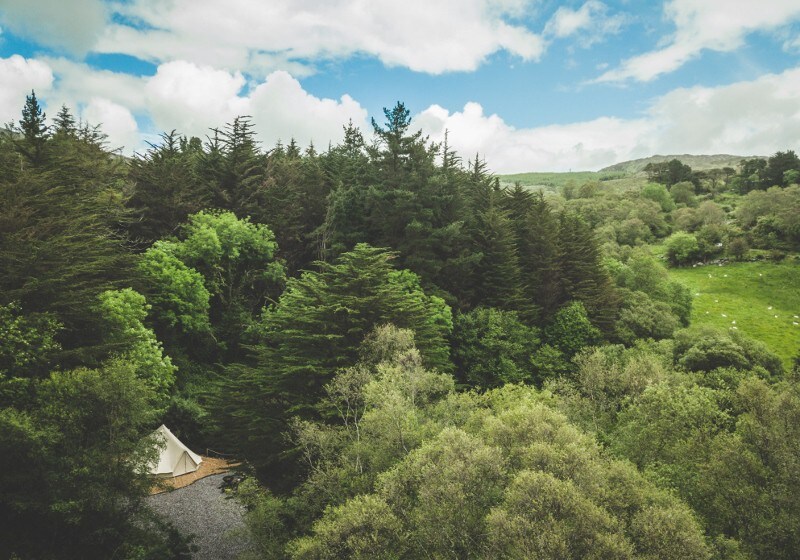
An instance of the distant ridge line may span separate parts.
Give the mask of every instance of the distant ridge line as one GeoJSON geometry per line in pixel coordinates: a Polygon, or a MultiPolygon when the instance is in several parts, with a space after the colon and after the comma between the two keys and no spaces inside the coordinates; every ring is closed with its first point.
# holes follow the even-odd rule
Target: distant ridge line
{"type": "Polygon", "coordinates": [[[645,158],[641,158],[618,163],[599,170],[600,173],[609,172],[623,172],[631,174],[642,172],[648,163],[660,163],[676,159],[689,166],[694,170],[702,171],[716,168],[729,167],[737,168],[742,159],[767,159],[766,156],[753,155],[745,156],[726,154],[703,155],[681,154],[679,155],[655,155],[645,158]]]}

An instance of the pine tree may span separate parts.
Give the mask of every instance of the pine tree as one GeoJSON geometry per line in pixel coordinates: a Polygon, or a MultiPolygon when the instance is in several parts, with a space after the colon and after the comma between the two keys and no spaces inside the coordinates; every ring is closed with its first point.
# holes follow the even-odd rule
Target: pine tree
{"type": "Polygon", "coordinates": [[[538,293],[532,283],[537,281],[539,262],[535,259],[534,250],[535,238],[535,226],[532,222],[532,214],[535,206],[534,195],[529,191],[517,184],[514,188],[506,191],[501,201],[504,209],[510,221],[514,234],[514,240],[519,263],[520,273],[519,287],[521,294],[522,308],[519,313],[525,320],[531,323],[535,322],[540,313],[537,297],[538,293]]]}
{"type": "Polygon", "coordinates": [[[230,368],[216,398],[214,407],[226,430],[233,434],[242,429],[242,451],[250,461],[259,466],[273,465],[286,446],[281,435],[287,428],[286,421],[295,414],[308,419],[316,416],[314,406],[322,395],[322,388],[338,368],[356,364],[358,346],[374,327],[388,323],[413,330],[422,356],[427,366],[449,369],[449,351],[445,338],[453,327],[450,310],[441,299],[425,295],[415,274],[392,268],[393,253],[360,243],[353,251],[343,254],[332,264],[317,262],[318,269],[289,280],[286,289],[277,304],[265,312],[259,330],[264,341],[258,346],[257,366],[253,367],[238,365],[230,368]]]}
{"type": "Polygon", "coordinates": [[[74,136],[77,134],[78,130],[75,119],[69,109],[66,105],[62,105],[54,121],[53,127],[55,136],[74,136]]]}
{"type": "Polygon", "coordinates": [[[524,245],[520,247],[520,260],[524,281],[524,286],[528,300],[534,303],[538,309],[538,324],[543,325],[556,311],[563,301],[559,260],[559,223],[541,192],[532,199],[532,205],[526,218],[526,223],[523,227],[526,237],[524,245]]]}
{"type": "Polygon", "coordinates": [[[18,143],[18,150],[27,158],[29,162],[35,166],[41,165],[44,161],[46,144],[49,134],[49,128],[45,123],[46,115],[42,110],[39,104],[34,91],[31,91],[31,95],[26,96],[26,101],[22,111],[22,117],[19,121],[19,127],[22,137],[18,143]]]}
{"type": "Polygon", "coordinates": [[[577,300],[583,303],[593,323],[607,333],[612,331],[619,305],[619,298],[608,274],[601,262],[599,249],[591,227],[577,215],[566,213],[561,216],[559,224],[559,269],[564,301],[577,300]]]}
{"type": "Polygon", "coordinates": [[[48,137],[35,96],[27,97],[22,123],[30,137],[0,145],[2,151],[29,147],[35,161],[36,143],[41,142],[40,152],[48,155],[40,163],[21,168],[15,158],[0,157],[0,162],[11,167],[0,170],[0,297],[0,304],[17,303],[25,313],[49,313],[65,326],[57,339],[63,350],[57,361],[62,365],[91,363],[109,350],[102,345],[102,325],[94,309],[100,292],[119,287],[132,276],[131,261],[120,227],[124,214],[120,201],[120,193],[113,188],[120,182],[120,168],[111,155],[104,151],[96,136],[79,130],[75,136],[48,137]]]}
{"type": "Polygon", "coordinates": [[[368,149],[371,160],[376,167],[379,183],[390,188],[403,188],[414,190],[423,184],[433,170],[433,161],[438,149],[435,145],[428,145],[428,138],[423,136],[421,130],[409,134],[411,122],[410,111],[399,101],[391,110],[384,107],[386,122],[383,128],[372,118],[372,123],[376,144],[368,149]]]}
{"type": "Polygon", "coordinates": [[[174,130],[168,133],[162,133],[160,144],[152,144],[144,155],[137,154],[131,162],[129,176],[131,193],[126,205],[133,211],[133,220],[129,230],[133,238],[147,244],[176,233],[179,226],[186,221],[188,216],[206,207],[208,203],[207,193],[200,189],[200,182],[196,169],[198,158],[201,148],[197,138],[190,139],[180,138],[174,130]]]}
{"type": "Polygon", "coordinates": [[[511,222],[500,208],[493,204],[488,209],[478,214],[475,220],[473,235],[474,249],[482,255],[473,272],[475,289],[473,305],[495,307],[506,310],[519,311],[523,306],[520,288],[520,272],[512,226],[511,222]]]}
{"type": "Polygon", "coordinates": [[[265,179],[266,156],[259,150],[252,124],[249,116],[239,116],[222,129],[212,129],[213,134],[206,143],[203,152],[198,162],[198,175],[204,182],[209,202],[214,208],[234,211],[239,217],[251,216],[256,217],[264,201],[264,192],[262,186],[265,179]]]}

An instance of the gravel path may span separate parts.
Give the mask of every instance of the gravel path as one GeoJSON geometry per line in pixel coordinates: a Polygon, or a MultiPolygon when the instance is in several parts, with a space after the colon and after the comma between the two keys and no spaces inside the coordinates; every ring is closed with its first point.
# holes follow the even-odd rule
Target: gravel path
{"type": "Polygon", "coordinates": [[[243,516],[244,508],[234,499],[230,499],[218,488],[225,474],[219,474],[204,478],[186,487],[148,497],[147,502],[155,511],[170,520],[182,534],[196,534],[192,543],[200,547],[194,556],[195,560],[234,560],[243,552],[249,548],[249,542],[244,535],[229,536],[230,531],[244,528],[243,516]]]}

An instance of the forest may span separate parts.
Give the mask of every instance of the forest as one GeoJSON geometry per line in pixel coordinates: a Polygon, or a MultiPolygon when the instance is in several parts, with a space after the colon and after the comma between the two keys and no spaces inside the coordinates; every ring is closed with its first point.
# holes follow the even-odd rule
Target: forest
{"type": "Polygon", "coordinates": [[[648,165],[635,181],[615,184],[616,176],[569,183],[550,189],[503,183],[479,154],[464,162],[446,142],[436,145],[411,126],[410,112],[398,101],[367,134],[349,123],[337,146],[261,145],[245,115],[199,139],[169,130],[144,152],[127,159],[107,144],[102,129],[77,120],[66,106],[49,120],[32,92],[18,120],[0,135],[0,523],[0,549],[8,558],[191,558],[192,541],[145,505],[152,481],[145,468],[158,451],[147,435],[163,423],[193,449],[216,448],[239,459],[246,477],[234,497],[245,505],[252,558],[360,559],[792,559],[800,548],[800,301],[800,159],[792,149],[720,169],[697,171],[676,159],[648,165]],[[774,339],[750,336],[746,322],[732,323],[687,278],[735,276],[788,277],[785,301],[776,301],[774,339]]]}

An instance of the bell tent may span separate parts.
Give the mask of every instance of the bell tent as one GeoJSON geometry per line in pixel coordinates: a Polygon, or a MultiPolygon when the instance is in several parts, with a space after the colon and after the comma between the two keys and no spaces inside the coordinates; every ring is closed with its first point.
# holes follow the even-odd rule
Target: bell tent
{"type": "Polygon", "coordinates": [[[187,447],[167,428],[162,424],[153,434],[154,437],[165,442],[165,445],[161,448],[159,457],[150,467],[150,473],[156,476],[163,477],[174,477],[196,471],[199,467],[202,460],[200,456],[194,453],[187,447]]]}

